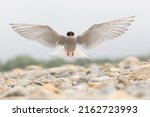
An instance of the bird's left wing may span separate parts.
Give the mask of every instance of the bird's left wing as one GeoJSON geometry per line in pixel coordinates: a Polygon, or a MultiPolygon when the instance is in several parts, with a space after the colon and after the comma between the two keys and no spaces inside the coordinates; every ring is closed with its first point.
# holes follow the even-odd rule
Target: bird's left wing
{"type": "Polygon", "coordinates": [[[54,30],[48,26],[46,25],[40,25],[24,24],[10,24],[14,30],[15,31],[20,35],[25,38],[27,38],[27,39],[36,41],[46,46],[54,48],[52,47],[56,47],[60,45],[63,45],[65,40],[65,37],[60,35],[54,30]]]}
{"type": "Polygon", "coordinates": [[[82,47],[88,48],[93,47],[93,46],[102,42],[106,40],[110,40],[115,38],[116,37],[120,36],[122,34],[126,31],[128,26],[130,25],[133,20],[134,16],[130,17],[128,17],[120,19],[107,22],[99,24],[96,24],[92,26],[86,31],[81,35],[77,36],[77,42],[78,44],[84,46],[82,47]]]}

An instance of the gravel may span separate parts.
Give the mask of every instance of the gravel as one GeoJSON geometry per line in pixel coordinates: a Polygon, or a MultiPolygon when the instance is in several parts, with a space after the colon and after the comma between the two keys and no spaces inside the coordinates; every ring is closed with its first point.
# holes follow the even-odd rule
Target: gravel
{"type": "Polygon", "coordinates": [[[150,61],[141,62],[138,58],[134,57],[128,57],[115,65],[110,64],[112,63],[96,64],[92,64],[85,67],[84,66],[68,65],[64,65],[59,67],[53,68],[48,68],[48,69],[37,66],[29,66],[25,69],[15,69],[9,72],[0,73],[0,99],[150,99],[150,61]]]}

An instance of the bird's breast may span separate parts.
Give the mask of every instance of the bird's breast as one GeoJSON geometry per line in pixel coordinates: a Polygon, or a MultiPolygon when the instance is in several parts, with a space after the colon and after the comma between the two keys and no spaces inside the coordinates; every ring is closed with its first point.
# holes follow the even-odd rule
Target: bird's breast
{"type": "Polygon", "coordinates": [[[65,42],[64,46],[67,51],[71,51],[75,50],[76,46],[76,38],[70,37],[68,37],[65,42]]]}

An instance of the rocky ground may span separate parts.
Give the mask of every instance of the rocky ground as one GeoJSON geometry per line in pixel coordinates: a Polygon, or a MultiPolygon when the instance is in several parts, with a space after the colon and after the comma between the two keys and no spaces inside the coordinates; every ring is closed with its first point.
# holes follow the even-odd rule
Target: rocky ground
{"type": "Polygon", "coordinates": [[[15,69],[9,72],[0,73],[0,99],[150,99],[150,61],[141,61],[137,58],[133,57],[129,57],[114,65],[110,63],[99,64],[101,65],[96,64],[92,64],[85,66],[65,65],[55,68],[51,68],[47,69],[32,65],[27,67],[26,69],[15,69]]]}

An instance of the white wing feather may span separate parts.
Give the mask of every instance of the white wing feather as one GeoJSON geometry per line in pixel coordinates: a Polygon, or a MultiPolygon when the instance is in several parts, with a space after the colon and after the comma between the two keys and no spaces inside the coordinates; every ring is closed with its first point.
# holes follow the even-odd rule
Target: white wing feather
{"type": "Polygon", "coordinates": [[[57,32],[53,30],[53,29],[48,26],[44,25],[39,25],[23,24],[10,24],[14,30],[15,31],[20,35],[25,38],[30,39],[28,40],[33,40],[41,43],[46,46],[51,47],[56,47],[60,45],[63,45],[65,40],[65,37],[57,34],[57,32]]]}
{"type": "Polygon", "coordinates": [[[84,46],[82,47],[88,48],[93,47],[93,46],[102,42],[106,40],[110,40],[121,35],[126,31],[127,31],[127,27],[130,25],[133,20],[134,16],[130,17],[128,17],[120,19],[107,22],[99,24],[96,24],[92,26],[86,31],[81,35],[77,36],[77,42],[78,44],[84,46]]]}

